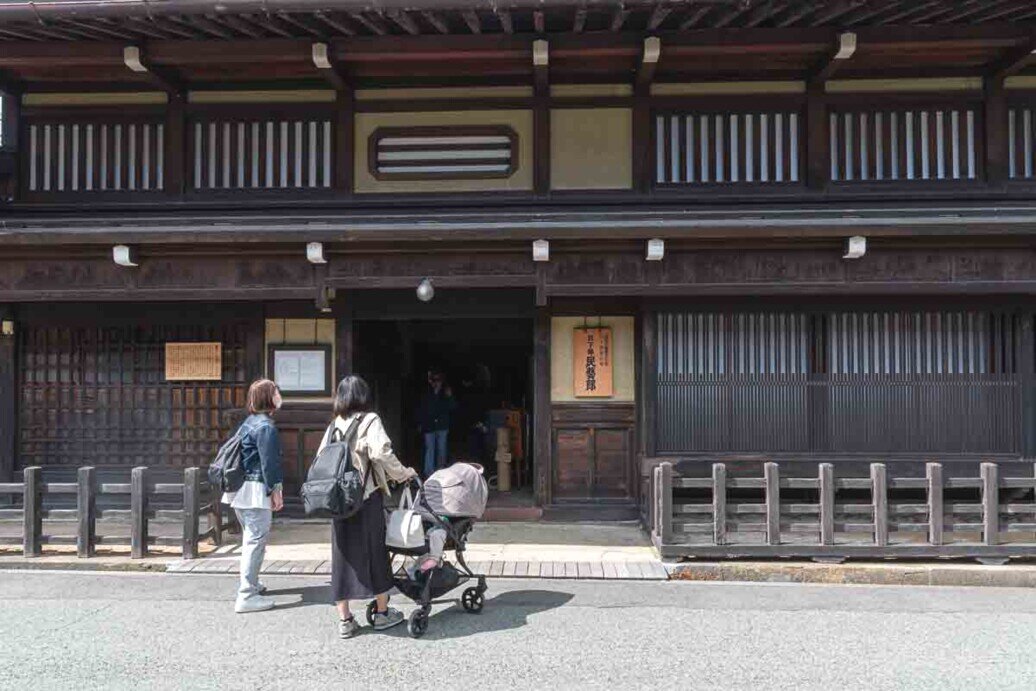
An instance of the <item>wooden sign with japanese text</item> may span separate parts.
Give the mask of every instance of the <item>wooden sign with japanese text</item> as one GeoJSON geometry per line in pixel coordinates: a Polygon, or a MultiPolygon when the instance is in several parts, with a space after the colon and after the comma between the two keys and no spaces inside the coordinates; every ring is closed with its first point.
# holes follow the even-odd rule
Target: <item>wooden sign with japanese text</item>
{"type": "Polygon", "coordinates": [[[165,377],[167,381],[220,381],[222,377],[222,344],[218,342],[198,342],[196,343],[166,343],[165,354],[165,377]]]}
{"type": "Polygon", "coordinates": [[[596,328],[575,328],[574,333],[573,367],[574,371],[574,396],[580,398],[607,398],[613,396],[613,336],[611,327],[598,327],[596,328]]]}

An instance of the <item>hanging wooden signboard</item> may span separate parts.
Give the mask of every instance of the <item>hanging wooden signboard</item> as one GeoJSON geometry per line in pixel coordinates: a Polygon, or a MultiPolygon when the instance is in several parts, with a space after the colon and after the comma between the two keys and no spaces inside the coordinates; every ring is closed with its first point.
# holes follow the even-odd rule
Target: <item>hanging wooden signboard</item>
{"type": "Polygon", "coordinates": [[[575,398],[607,398],[613,396],[613,364],[614,360],[612,330],[609,326],[593,328],[582,327],[574,329],[574,340],[573,361],[575,398]]]}
{"type": "Polygon", "coordinates": [[[222,377],[222,344],[217,342],[176,343],[166,343],[165,356],[165,377],[167,381],[220,381],[222,377]]]}

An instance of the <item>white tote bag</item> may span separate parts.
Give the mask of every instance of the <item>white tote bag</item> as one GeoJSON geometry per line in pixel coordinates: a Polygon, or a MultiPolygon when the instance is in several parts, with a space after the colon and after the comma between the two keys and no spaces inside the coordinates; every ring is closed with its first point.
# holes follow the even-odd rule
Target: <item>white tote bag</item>
{"type": "Polygon", "coordinates": [[[414,503],[410,488],[406,486],[399,507],[391,512],[386,533],[386,544],[390,547],[405,549],[415,549],[423,547],[425,543],[424,531],[420,515],[413,509],[414,503]]]}

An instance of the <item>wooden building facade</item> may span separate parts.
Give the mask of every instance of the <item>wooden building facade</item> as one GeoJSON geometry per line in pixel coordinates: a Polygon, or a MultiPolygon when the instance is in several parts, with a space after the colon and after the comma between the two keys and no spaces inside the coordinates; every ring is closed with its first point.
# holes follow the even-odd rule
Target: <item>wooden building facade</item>
{"type": "MultiPolygon", "coordinates": [[[[26,466],[179,467],[205,464],[241,409],[248,381],[271,372],[274,345],[326,351],[330,381],[354,371],[370,378],[402,434],[409,394],[398,381],[418,342],[458,349],[465,338],[515,360],[530,421],[532,486],[541,506],[632,517],[648,500],[652,470],[665,459],[704,477],[714,461],[853,465],[881,461],[918,476],[932,459],[967,469],[989,461],[1025,471],[1036,456],[1036,250],[1036,9],[1026,2],[752,1],[630,2],[427,0],[82,2],[0,3],[0,72],[4,123],[0,167],[0,482],[26,466]],[[611,345],[610,396],[590,396],[573,384],[583,367],[572,334],[589,327],[607,329],[611,345]],[[169,379],[167,343],[221,343],[218,378],[169,379]],[[427,278],[437,294],[425,304],[413,292],[427,278]]],[[[329,417],[326,391],[291,397],[280,418],[295,486],[329,417]]]]}

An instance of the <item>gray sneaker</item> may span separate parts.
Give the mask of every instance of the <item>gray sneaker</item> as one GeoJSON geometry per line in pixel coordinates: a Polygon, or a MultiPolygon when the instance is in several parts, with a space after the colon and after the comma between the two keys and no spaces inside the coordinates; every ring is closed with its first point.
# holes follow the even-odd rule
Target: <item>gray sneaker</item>
{"type": "Polygon", "coordinates": [[[373,628],[378,631],[386,630],[404,622],[404,616],[400,611],[390,607],[383,613],[375,613],[373,621],[373,628]]]}
{"type": "Polygon", "coordinates": [[[237,601],[235,607],[235,613],[248,613],[266,611],[274,608],[275,602],[272,598],[260,596],[253,596],[246,599],[237,601]]]}
{"type": "Polygon", "coordinates": [[[353,616],[346,620],[340,620],[339,625],[339,634],[341,639],[347,639],[356,635],[360,631],[360,626],[353,616]]]}

